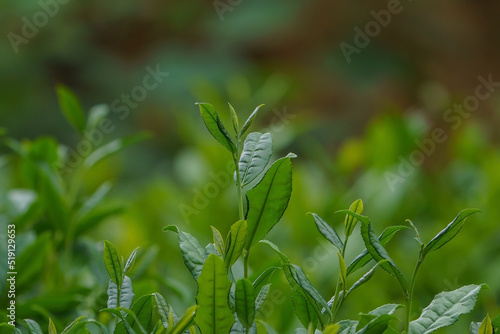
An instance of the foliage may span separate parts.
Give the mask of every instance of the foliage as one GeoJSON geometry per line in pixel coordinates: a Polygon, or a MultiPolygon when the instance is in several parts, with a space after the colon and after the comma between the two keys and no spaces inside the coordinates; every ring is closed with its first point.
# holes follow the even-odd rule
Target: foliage
{"type": "MultiPolygon", "coordinates": [[[[233,129],[232,134],[225,127],[214,107],[206,103],[199,103],[201,115],[209,132],[230,154],[234,165],[234,181],[238,196],[239,218],[230,227],[225,238],[218,228],[211,226],[213,241],[204,247],[196,237],[174,225],[167,225],[162,231],[176,233],[183,261],[196,285],[196,298],[180,318],[160,292],[152,292],[136,298],[130,273],[140,253],[136,248],[125,262],[112,242],[103,241],[103,263],[109,277],[106,307],[101,309],[101,314],[110,314],[113,320],[79,317],[66,327],[61,333],[139,333],[144,334],[169,333],[275,333],[268,321],[263,307],[273,290],[273,275],[281,270],[288,284],[295,314],[302,325],[295,333],[327,333],[332,334],[393,333],[426,334],[454,324],[461,315],[471,312],[484,285],[468,285],[437,294],[417,318],[413,318],[412,307],[417,273],[428,255],[440,249],[457,236],[467,218],[480,210],[464,209],[429,242],[424,242],[415,224],[388,226],[379,236],[364,210],[363,202],[358,199],[347,209],[336,212],[345,215],[342,234],[317,214],[310,214],[320,235],[337,249],[338,275],[334,293],[328,301],[303,268],[295,263],[276,245],[265,238],[282,218],[289,205],[292,192],[292,160],[296,155],[291,153],[270,163],[274,143],[270,133],[254,132],[246,135],[261,106],[256,109],[241,127],[236,111],[229,105],[233,129]],[[401,290],[401,304],[387,303],[367,312],[360,312],[358,320],[338,319],[347,300],[356,290],[372,280],[380,269],[394,278],[401,290]],[[410,227],[414,228],[418,247],[414,271],[409,281],[386,247],[397,233],[410,227]],[[250,265],[250,254],[264,245],[270,247],[278,256],[279,266],[262,263],[254,273],[250,265]],[[365,248],[349,262],[348,245],[357,225],[365,248]],[[356,273],[362,270],[361,277],[354,279],[356,273]]],[[[109,209],[90,222],[84,223],[109,191],[109,185],[105,184],[84,200],[80,188],[64,193],[66,184],[72,186],[81,175],[72,178],[70,183],[61,176],[64,165],[55,141],[46,139],[23,145],[11,139],[5,139],[6,144],[20,159],[33,187],[32,199],[27,212],[31,217],[14,217],[17,226],[28,228],[35,221],[43,227],[33,245],[27,248],[19,257],[46,256],[51,252],[60,252],[66,256],[63,268],[61,264],[52,267],[63,272],[62,281],[76,279],[80,273],[70,270],[74,245],[78,243],[84,232],[94,227],[106,217],[118,211],[109,209]],[[53,250],[48,245],[48,234],[54,238],[53,250]],[[39,249],[46,249],[40,256],[39,249]]],[[[65,115],[76,129],[84,132],[82,111],[74,97],[65,87],[59,87],[58,92],[65,115]]],[[[84,157],[80,173],[84,173],[102,159],[126,146],[133,139],[102,145],[84,157]]],[[[470,333],[494,333],[499,324],[498,318],[491,320],[488,315],[481,323],[471,323],[470,333]]],[[[24,324],[29,333],[42,333],[41,327],[36,321],[27,319],[24,324]]],[[[57,333],[57,326],[49,316],[48,333],[57,333]]],[[[42,265],[35,273],[25,272],[35,275],[52,268],[42,265]]],[[[405,251],[405,261],[412,260],[405,251]]]]}

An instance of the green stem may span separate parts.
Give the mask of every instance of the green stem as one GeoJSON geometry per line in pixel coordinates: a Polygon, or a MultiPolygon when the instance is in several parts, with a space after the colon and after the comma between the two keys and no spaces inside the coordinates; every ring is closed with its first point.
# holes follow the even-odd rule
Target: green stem
{"type": "MultiPolygon", "coordinates": [[[[332,320],[331,318],[332,323],[334,323],[338,312],[339,311],[342,304],[343,303],[346,292],[346,288],[345,283],[342,287],[343,295],[342,293],[342,298],[340,298],[340,276],[337,281],[337,285],[335,291],[334,303],[332,307],[332,320]]],[[[346,239],[343,245],[341,252],[342,257],[345,258],[346,246],[347,246],[348,238],[347,236],[346,239]]]]}
{"type": "MultiPolygon", "coordinates": [[[[235,169],[236,179],[236,183],[238,194],[239,218],[239,220],[245,220],[244,212],[244,208],[243,187],[241,177],[239,170],[239,160],[240,152],[240,139],[237,135],[236,142],[236,151],[233,155],[233,160],[235,169]]],[[[244,259],[244,277],[248,279],[248,264],[249,250],[244,251],[243,255],[244,259]]]]}
{"type": "Polygon", "coordinates": [[[406,334],[410,334],[409,330],[411,315],[412,302],[414,289],[415,286],[416,276],[420,266],[424,259],[421,255],[420,251],[419,256],[414,269],[410,283],[410,287],[408,293],[407,300],[405,328],[405,332],[406,334]]]}

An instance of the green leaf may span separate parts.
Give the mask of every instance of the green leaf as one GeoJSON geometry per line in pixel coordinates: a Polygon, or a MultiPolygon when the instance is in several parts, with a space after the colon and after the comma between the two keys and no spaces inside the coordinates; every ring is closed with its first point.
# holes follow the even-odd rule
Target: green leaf
{"type": "Polygon", "coordinates": [[[117,286],[121,286],[123,281],[123,276],[122,269],[118,254],[114,245],[110,242],[105,240],[104,245],[103,257],[106,268],[111,279],[117,286]]]}
{"type": "Polygon", "coordinates": [[[83,163],[85,168],[90,169],[99,162],[108,157],[118,152],[131,145],[151,138],[151,134],[147,132],[141,132],[143,133],[136,134],[113,140],[95,149],[90,155],[86,157],[83,163]]]}
{"type": "Polygon", "coordinates": [[[187,329],[191,326],[196,315],[196,311],[198,307],[199,306],[195,305],[187,309],[185,313],[172,329],[168,331],[168,334],[181,334],[185,333],[187,329]]]}
{"type": "Polygon", "coordinates": [[[324,329],[323,334],[337,334],[340,329],[340,325],[336,324],[330,324],[324,329]]]}
{"type": "MultiPolygon", "coordinates": [[[[263,286],[262,287],[258,293],[257,297],[255,299],[255,311],[258,312],[266,300],[267,297],[269,293],[271,284],[270,283],[263,286]]],[[[254,287],[254,293],[257,292],[254,287]]]]}
{"type": "Polygon", "coordinates": [[[172,231],[178,233],[179,244],[184,262],[186,266],[189,270],[194,279],[197,280],[202,272],[203,266],[205,261],[206,253],[205,249],[201,246],[198,240],[190,234],[185,232],[180,231],[178,227],[174,225],[169,225],[164,228],[163,231],[172,231]]]}
{"type": "Polygon", "coordinates": [[[355,334],[355,333],[358,323],[357,321],[349,320],[343,320],[337,323],[341,326],[340,327],[338,334],[355,334]]]}
{"type": "MultiPolygon", "coordinates": [[[[403,306],[399,304],[386,304],[375,309],[366,314],[361,312],[360,316],[360,320],[358,326],[358,327],[362,327],[364,329],[371,323],[380,316],[383,315],[390,315],[394,314],[395,311],[403,306]]],[[[384,330],[388,327],[386,327],[382,330],[384,330]]],[[[380,321],[376,323],[380,323],[380,321]]]]}
{"type": "Polygon", "coordinates": [[[262,104],[258,106],[257,107],[253,112],[248,118],[241,129],[240,133],[240,137],[242,137],[247,131],[253,122],[258,112],[263,105],[264,107],[264,104],[262,104]]]}
{"type": "MultiPolygon", "coordinates": [[[[133,305],[129,313],[125,317],[126,322],[128,322],[133,330],[133,331],[138,332],[143,332],[150,333],[153,316],[153,303],[154,297],[152,294],[143,296],[136,301],[133,305]],[[133,316],[135,313],[135,317],[133,316]]],[[[128,333],[125,327],[123,322],[119,322],[115,331],[114,334],[128,333]]]]}
{"type": "Polygon", "coordinates": [[[85,131],[86,122],[85,115],[82,109],[81,105],[76,96],[69,88],[59,83],[56,88],[59,104],[61,110],[68,121],[74,128],[81,132],[85,131]]]}
{"type": "Polygon", "coordinates": [[[130,270],[134,264],[136,259],[137,253],[137,252],[139,248],[135,248],[127,260],[124,269],[124,275],[126,275],[130,270]]]}
{"type": "MultiPolygon", "coordinates": [[[[372,260],[372,256],[368,252],[366,248],[362,253],[355,258],[349,265],[347,269],[347,274],[348,276],[354,272],[362,268],[372,260]]],[[[397,232],[403,229],[409,228],[405,226],[391,226],[387,227],[379,237],[379,240],[382,246],[385,246],[392,238],[397,232]]]]}
{"type": "Polygon", "coordinates": [[[257,294],[263,287],[269,283],[271,279],[273,274],[275,271],[281,269],[278,267],[270,267],[265,269],[253,283],[254,289],[257,294]]]}
{"type": "Polygon", "coordinates": [[[237,260],[241,254],[246,241],[247,235],[247,222],[244,220],[240,220],[232,225],[227,237],[226,242],[225,260],[226,268],[230,268],[237,260]]]}
{"type": "MultiPolygon", "coordinates": [[[[379,266],[380,262],[378,263],[374,266],[365,274],[353,284],[347,293],[346,297],[352,292],[359,287],[370,280],[372,278],[377,267],[379,266]]],[[[382,260],[381,262],[385,262],[387,260],[382,260]]]]}
{"type": "Polygon", "coordinates": [[[450,241],[456,236],[463,226],[466,218],[473,214],[482,211],[478,209],[463,209],[448,226],[437,234],[424,248],[422,252],[422,256],[424,257],[430,252],[437,250],[450,241]]]}
{"type": "Polygon", "coordinates": [[[86,316],[80,316],[80,317],[76,319],[69,325],[63,330],[62,334],[76,334],[84,327],[85,327],[88,322],[89,321],[80,321],[86,318],[86,316]]]}
{"type": "Polygon", "coordinates": [[[304,327],[308,327],[311,322],[316,328],[318,320],[315,312],[313,307],[302,294],[296,291],[292,290],[291,295],[294,308],[296,314],[299,320],[304,327]]]}
{"type": "Polygon", "coordinates": [[[341,282],[345,287],[346,285],[347,276],[346,271],[346,266],[345,261],[343,257],[340,252],[337,252],[339,260],[340,274],[340,278],[341,282]]]}
{"type": "Polygon", "coordinates": [[[342,251],[343,247],[343,243],[342,241],[336,232],[331,226],[315,213],[311,213],[314,219],[314,221],[318,230],[322,236],[340,250],[342,251]]]}
{"type": "Polygon", "coordinates": [[[115,308],[120,307],[128,309],[132,304],[134,296],[133,287],[131,279],[127,276],[125,276],[122,283],[120,287],[119,296],[118,295],[118,289],[116,284],[111,280],[109,281],[107,293],[108,297],[107,306],[109,308],[115,308]]]}
{"type": "Polygon", "coordinates": [[[292,169],[290,157],[286,157],[276,161],[269,169],[261,181],[253,188],[248,191],[246,195],[248,200],[247,221],[248,227],[247,240],[245,245],[245,249],[249,250],[249,248],[266,236],[271,229],[276,225],[284,213],[288,205],[292,190],[292,169]]]}
{"type": "Polygon", "coordinates": [[[420,317],[410,323],[410,334],[427,334],[432,333],[440,328],[449,326],[456,322],[460,316],[460,315],[468,313],[473,309],[479,293],[484,286],[485,285],[468,285],[450,292],[442,292],[435,296],[432,302],[422,312],[420,317]]]}
{"type": "Polygon", "coordinates": [[[75,220],[78,224],[82,222],[84,218],[102,202],[105,197],[109,192],[111,190],[112,186],[110,182],[105,182],[88,198],[78,210],[75,216],[75,220]]]}
{"type": "Polygon", "coordinates": [[[367,324],[366,326],[357,332],[355,333],[358,334],[378,334],[383,333],[388,327],[389,329],[389,325],[392,320],[397,319],[395,316],[387,314],[383,314],[378,316],[367,324]]]}
{"type": "Polygon", "coordinates": [[[199,106],[201,115],[206,126],[209,131],[216,140],[227,149],[232,153],[235,153],[237,150],[235,145],[231,137],[227,132],[218,115],[215,109],[211,104],[205,103],[197,103],[199,106]]]}
{"type": "Polygon", "coordinates": [[[408,288],[406,280],[394,262],[390,257],[373,230],[370,222],[362,221],[361,230],[362,237],[366,246],[368,251],[375,261],[380,262],[380,267],[382,268],[397,279],[406,295],[408,288]]]}
{"type": "Polygon", "coordinates": [[[254,288],[251,282],[247,278],[243,278],[236,281],[235,296],[235,303],[236,313],[242,325],[247,329],[252,327],[255,317],[255,301],[254,288]]]}
{"type": "Polygon", "coordinates": [[[169,326],[169,319],[171,315],[170,308],[170,307],[162,295],[158,293],[154,293],[153,296],[154,296],[156,308],[162,324],[164,328],[168,328],[169,326]]]}
{"type": "Polygon", "coordinates": [[[207,258],[203,267],[203,270],[197,281],[199,286],[197,300],[199,306],[196,317],[196,322],[203,334],[228,334],[234,322],[234,316],[228,305],[228,295],[231,284],[226,275],[226,268],[223,260],[218,255],[210,254],[207,258]]]}
{"type": "Polygon", "coordinates": [[[239,135],[239,120],[237,114],[234,109],[230,103],[228,103],[232,121],[233,127],[234,130],[236,135],[239,135]]]}
{"type": "Polygon", "coordinates": [[[326,302],[321,295],[309,280],[303,271],[301,267],[292,264],[293,270],[291,270],[292,277],[299,286],[312,297],[317,304],[322,307],[326,309],[327,313],[331,315],[331,311],[326,302]]]}
{"type": "Polygon", "coordinates": [[[51,318],[49,316],[48,332],[48,334],[57,334],[57,330],[51,318]]]}
{"type": "Polygon", "coordinates": [[[265,169],[272,155],[273,149],[273,143],[272,136],[269,132],[264,134],[257,132],[253,132],[248,135],[245,141],[242,153],[239,162],[239,170],[241,181],[244,186],[247,185],[257,178],[265,169]]]}
{"type": "Polygon", "coordinates": [[[225,258],[225,247],[223,238],[221,234],[218,229],[212,226],[211,227],[213,234],[213,238],[214,244],[217,250],[222,257],[225,258]]]}
{"type": "Polygon", "coordinates": [[[43,334],[39,324],[35,321],[30,319],[25,319],[24,321],[26,322],[30,334],[43,334]]]}
{"type": "Polygon", "coordinates": [[[500,315],[498,315],[493,319],[492,320],[492,325],[495,330],[495,331],[499,331],[497,330],[500,329],[500,315]]]}
{"type": "Polygon", "coordinates": [[[478,334],[493,334],[493,329],[491,320],[489,316],[490,315],[487,315],[481,324],[478,330],[478,334]]]}
{"type": "Polygon", "coordinates": [[[50,251],[52,237],[47,231],[39,236],[36,240],[22,251],[17,258],[16,263],[16,269],[19,274],[16,281],[16,288],[23,289],[26,285],[30,285],[35,282],[37,278],[41,276],[50,251]]]}
{"type": "MultiPolygon", "coordinates": [[[[345,234],[347,238],[351,235],[354,228],[358,220],[358,219],[350,215],[346,215],[344,225],[345,223],[345,234]]],[[[363,211],[363,203],[361,199],[359,199],[354,202],[350,206],[349,210],[358,214],[361,214],[363,211]]]]}
{"type": "Polygon", "coordinates": [[[89,113],[86,126],[87,130],[91,131],[92,130],[97,128],[100,124],[102,120],[106,118],[109,114],[110,110],[109,106],[105,104],[100,104],[93,107],[89,110],[89,113]]]}

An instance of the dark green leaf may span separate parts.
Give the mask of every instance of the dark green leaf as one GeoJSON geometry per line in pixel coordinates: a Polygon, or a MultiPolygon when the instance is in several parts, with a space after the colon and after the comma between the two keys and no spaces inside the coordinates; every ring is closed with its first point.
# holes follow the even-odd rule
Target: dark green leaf
{"type": "Polygon", "coordinates": [[[199,306],[195,305],[187,309],[185,313],[175,325],[172,329],[168,331],[168,334],[180,334],[185,333],[188,328],[192,326],[193,322],[194,319],[196,315],[196,311],[198,307],[199,306]]]}
{"type": "Polygon", "coordinates": [[[381,268],[382,268],[397,279],[406,295],[408,290],[407,283],[404,277],[394,262],[390,257],[385,249],[382,245],[374,232],[370,222],[362,221],[361,229],[361,233],[366,247],[368,251],[375,261],[379,262],[381,268]]]}
{"type": "Polygon", "coordinates": [[[463,226],[466,218],[475,213],[480,212],[480,209],[466,209],[461,211],[449,225],[435,236],[424,248],[422,252],[422,256],[424,257],[430,252],[434,251],[438,249],[450,241],[456,236],[463,226]]]}
{"type": "Polygon", "coordinates": [[[253,122],[260,108],[265,105],[262,104],[257,107],[248,118],[242,127],[240,133],[240,137],[242,137],[247,131],[253,122]]]}
{"type": "Polygon", "coordinates": [[[228,305],[228,295],[231,284],[226,275],[226,268],[223,260],[217,255],[212,254],[208,256],[203,268],[203,270],[197,281],[199,286],[197,300],[199,306],[196,317],[196,322],[203,334],[228,334],[234,322],[234,316],[228,305]]]}
{"type": "Polygon", "coordinates": [[[234,130],[236,135],[239,135],[239,120],[237,114],[234,109],[230,103],[228,103],[232,121],[233,127],[234,130]]]}
{"type": "Polygon", "coordinates": [[[237,260],[241,254],[246,241],[247,235],[247,223],[245,220],[241,220],[232,225],[226,241],[225,263],[227,268],[230,268],[237,260]]]}
{"type": "MultiPolygon", "coordinates": [[[[368,252],[366,249],[350,263],[347,269],[347,274],[348,276],[352,273],[363,267],[372,260],[372,256],[368,252]]],[[[380,243],[384,246],[391,240],[395,233],[403,229],[409,228],[405,226],[391,226],[387,227],[379,237],[380,243]]]]}
{"type": "Polygon", "coordinates": [[[342,241],[334,229],[320,217],[316,214],[315,213],[311,213],[314,219],[314,221],[318,230],[322,236],[336,247],[341,251],[342,251],[343,247],[343,243],[342,241]]]}
{"type": "Polygon", "coordinates": [[[123,280],[123,276],[122,269],[118,254],[115,247],[112,243],[108,241],[104,241],[104,246],[103,257],[106,268],[111,279],[117,286],[121,286],[123,280]]]}
{"type": "Polygon", "coordinates": [[[216,140],[227,149],[232,153],[237,152],[236,147],[232,139],[225,128],[220,119],[215,109],[211,104],[205,103],[197,103],[199,106],[201,115],[206,126],[209,131],[216,140]]]}
{"type": "Polygon", "coordinates": [[[235,303],[236,313],[242,325],[248,330],[253,324],[255,317],[255,300],[254,289],[252,283],[247,278],[243,278],[236,281],[235,299],[235,303]]]}
{"type": "Polygon", "coordinates": [[[285,157],[275,162],[269,169],[258,185],[248,191],[246,195],[248,200],[247,221],[248,227],[247,240],[245,245],[245,249],[249,250],[249,248],[266,236],[271,229],[276,225],[284,213],[288,205],[292,190],[292,169],[290,157],[285,157]]]}
{"type": "Polygon", "coordinates": [[[281,269],[278,267],[270,267],[265,269],[253,283],[254,289],[257,294],[263,287],[269,283],[272,277],[272,276],[276,270],[281,269]]]}

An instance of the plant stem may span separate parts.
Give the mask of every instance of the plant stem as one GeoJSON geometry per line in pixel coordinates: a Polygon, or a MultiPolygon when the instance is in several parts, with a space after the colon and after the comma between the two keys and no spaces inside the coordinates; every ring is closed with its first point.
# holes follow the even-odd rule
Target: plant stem
{"type": "MultiPolygon", "coordinates": [[[[342,290],[343,291],[342,298],[340,298],[340,276],[341,274],[339,272],[339,277],[337,283],[337,285],[335,291],[335,295],[334,302],[332,308],[332,313],[333,313],[331,321],[334,322],[338,312],[344,300],[344,297],[346,293],[346,288],[345,284],[343,285],[342,290]]],[[[341,251],[341,254],[344,259],[345,256],[346,248],[348,240],[348,236],[346,238],[341,251]]],[[[339,270],[340,272],[340,268],[339,266],[339,270]]]]}
{"type": "MultiPolygon", "coordinates": [[[[245,219],[244,213],[243,192],[243,187],[240,173],[239,172],[239,167],[240,145],[240,139],[237,134],[236,143],[236,151],[233,155],[233,160],[235,169],[236,179],[236,183],[238,194],[239,218],[240,221],[245,219]]],[[[248,264],[249,250],[245,250],[243,255],[244,259],[244,277],[248,279],[248,264]]]]}
{"type": "Polygon", "coordinates": [[[411,316],[411,311],[413,295],[417,273],[420,266],[424,259],[421,255],[421,250],[419,253],[418,259],[415,266],[410,283],[410,287],[408,292],[407,301],[406,313],[405,326],[405,332],[406,334],[410,334],[409,331],[410,322],[411,316]]]}

